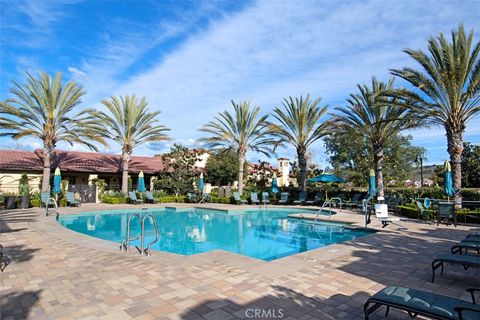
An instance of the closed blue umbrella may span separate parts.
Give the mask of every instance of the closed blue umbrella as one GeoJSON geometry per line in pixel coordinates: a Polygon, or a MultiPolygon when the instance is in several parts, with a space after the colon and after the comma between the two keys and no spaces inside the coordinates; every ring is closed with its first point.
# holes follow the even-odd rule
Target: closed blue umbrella
{"type": "Polygon", "coordinates": [[[61,173],[59,168],[57,167],[54,174],[53,185],[53,193],[57,194],[61,193],[61,173]]]}
{"type": "Polygon", "coordinates": [[[198,186],[199,192],[203,194],[204,184],[203,174],[202,172],[199,179],[198,186]]]}
{"type": "Polygon", "coordinates": [[[373,169],[370,170],[369,179],[369,187],[368,194],[373,197],[376,193],[376,187],[375,174],[373,169]]]}
{"type": "Polygon", "coordinates": [[[140,192],[144,192],[146,191],[144,177],[143,171],[141,171],[138,176],[138,180],[137,191],[140,192]]]}
{"type": "Polygon", "coordinates": [[[271,189],[272,193],[276,194],[276,192],[277,194],[279,190],[278,188],[277,175],[275,172],[272,178],[271,189]]]}
{"type": "Polygon", "coordinates": [[[450,163],[447,159],[444,164],[444,193],[449,197],[450,197],[454,196],[455,192],[453,185],[451,169],[450,163]]]}

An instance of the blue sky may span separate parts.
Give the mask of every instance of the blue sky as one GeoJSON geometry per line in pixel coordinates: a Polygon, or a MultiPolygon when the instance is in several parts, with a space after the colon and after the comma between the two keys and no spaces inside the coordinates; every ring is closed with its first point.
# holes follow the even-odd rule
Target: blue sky
{"type": "MultiPolygon", "coordinates": [[[[447,34],[461,22],[469,29],[475,29],[475,40],[480,42],[480,1],[332,1],[105,1],[49,1],[45,0],[17,1],[0,0],[0,99],[7,99],[12,80],[23,81],[25,71],[36,72],[43,70],[51,73],[62,72],[65,80],[75,80],[84,86],[87,93],[80,108],[100,106],[99,101],[111,95],[133,93],[147,97],[153,110],[161,110],[160,121],[171,129],[172,142],[146,145],[136,149],[133,153],[148,155],[167,151],[173,142],[196,146],[195,141],[202,135],[197,130],[217,113],[230,108],[230,100],[250,100],[266,113],[278,106],[284,97],[310,94],[332,108],[344,104],[349,94],[356,92],[356,83],[368,83],[373,75],[382,80],[388,80],[389,69],[415,65],[401,49],[408,48],[425,49],[428,38],[442,32],[447,34]]],[[[414,136],[414,144],[428,148],[428,163],[438,163],[447,157],[445,133],[440,127],[407,132],[414,136]]],[[[41,146],[41,142],[30,138],[14,141],[9,138],[0,138],[0,148],[32,149],[41,146]]],[[[480,145],[480,119],[476,118],[469,123],[464,139],[480,145]]],[[[312,147],[314,160],[324,166],[327,158],[321,141],[312,147]]],[[[278,152],[279,156],[296,157],[293,149],[283,149],[278,152]]],[[[112,144],[106,152],[119,152],[119,146],[112,144]]],[[[59,144],[60,149],[73,149],[69,145],[59,144]]],[[[77,150],[85,150],[84,146],[73,146],[77,150]]],[[[250,159],[256,159],[257,155],[251,154],[250,159]]]]}

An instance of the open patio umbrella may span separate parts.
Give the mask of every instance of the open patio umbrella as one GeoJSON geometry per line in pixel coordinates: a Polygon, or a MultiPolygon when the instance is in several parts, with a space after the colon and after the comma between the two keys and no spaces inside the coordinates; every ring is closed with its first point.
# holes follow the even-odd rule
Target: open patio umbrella
{"type": "Polygon", "coordinates": [[[53,193],[57,194],[61,193],[61,172],[59,167],[57,167],[54,173],[53,186],[53,193]]]}
{"type": "Polygon", "coordinates": [[[276,192],[277,194],[279,190],[278,188],[277,175],[275,172],[272,178],[271,189],[272,193],[276,194],[276,192]]]}
{"type": "Polygon", "coordinates": [[[203,171],[200,175],[199,181],[198,184],[198,188],[200,193],[203,194],[204,184],[203,171]]]}
{"type": "Polygon", "coordinates": [[[373,197],[376,193],[376,192],[375,173],[373,169],[370,170],[369,179],[369,187],[368,194],[373,197]]]}
{"type": "MultiPolygon", "coordinates": [[[[451,169],[451,166],[448,160],[445,160],[444,165],[444,192],[447,196],[448,197],[450,197],[454,196],[455,192],[453,185],[451,169]]],[[[449,198],[448,199],[449,202],[449,198]]]]}
{"type": "MultiPolygon", "coordinates": [[[[322,174],[310,179],[307,181],[312,182],[332,183],[345,183],[345,181],[344,179],[333,174],[322,174]]],[[[328,196],[326,191],[326,199],[328,199],[328,196]]]]}
{"type": "Polygon", "coordinates": [[[144,177],[143,171],[140,171],[140,172],[138,176],[138,180],[137,191],[140,192],[144,192],[146,191],[144,177]]]}

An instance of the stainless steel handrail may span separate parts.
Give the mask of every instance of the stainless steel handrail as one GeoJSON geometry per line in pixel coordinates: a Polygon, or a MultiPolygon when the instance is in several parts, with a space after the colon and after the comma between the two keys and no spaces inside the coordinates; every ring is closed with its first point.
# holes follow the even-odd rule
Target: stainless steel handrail
{"type": "Polygon", "coordinates": [[[139,213],[135,212],[129,215],[127,222],[127,226],[126,235],[125,239],[121,242],[120,250],[125,251],[125,252],[129,251],[130,243],[132,241],[137,240],[141,238],[141,234],[136,236],[136,237],[131,238],[130,235],[131,229],[130,231],[131,224],[131,220],[135,217],[139,218],[138,219],[140,224],[142,223],[141,218],[139,213]]]}
{"type": "Polygon", "coordinates": [[[152,214],[147,214],[143,217],[142,221],[141,230],[141,255],[147,255],[147,256],[151,255],[150,252],[151,245],[155,243],[159,240],[159,235],[156,221],[152,214]],[[150,218],[155,232],[155,239],[147,244],[147,249],[144,249],[145,228],[145,222],[147,218],[150,218]]]}
{"type": "Polygon", "coordinates": [[[323,210],[328,204],[329,208],[329,219],[331,219],[332,209],[331,211],[332,204],[335,204],[332,200],[340,199],[341,202],[341,199],[339,198],[333,198],[324,202],[322,206],[316,213],[315,219],[313,223],[314,225],[317,221],[319,216],[323,211],[323,210]]]}

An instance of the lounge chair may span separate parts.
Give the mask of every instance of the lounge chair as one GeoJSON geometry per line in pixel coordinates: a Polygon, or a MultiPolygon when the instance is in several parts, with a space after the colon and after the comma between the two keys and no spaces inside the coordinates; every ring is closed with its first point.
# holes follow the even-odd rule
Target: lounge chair
{"type": "Polygon", "coordinates": [[[468,288],[467,290],[471,295],[473,301],[471,302],[437,294],[425,291],[399,287],[390,286],[383,289],[368,299],[364,305],[364,318],[368,320],[370,315],[382,306],[387,306],[385,317],[387,317],[389,312],[390,307],[406,311],[411,318],[421,315],[434,319],[452,320],[471,319],[478,319],[480,316],[480,306],[476,305],[474,291],[480,291],[478,288],[468,288]]]}
{"type": "Polygon", "coordinates": [[[74,192],[67,192],[66,195],[66,199],[67,205],[72,206],[70,205],[77,206],[77,207],[81,205],[80,201],[77,200],[76,201],[74,192]]]}
{"type": "Polygon", "coordinates": [[[54,207],[57,213],[58,213],[58,208],[57,201],[52,197],[51,197],[49,192],[41,192],[41,196],[42,208],[44,205],[46,210],[45,213],[45,217],[47,217],[49,213],[49,207],[52,206],[54,207]]]}
{"type": "Polygon", "coordinates": [[[156,201],[153,195],[150,191],[146,191],[145,194],[146,202],[149,203],[156,203],[156,201]]]}
{"type": "Polygon", "coordinates": [[[262,204],[267,205],[265,204],[270,204],[269,196],[268,192],[263,192],[262,195],[262,204]]]}
{"type": "Polygon", "coordinates": [[[359,201],[361,194],[358,194],[358,193],[354,195],[353,196],[351,200],[352,201],[348,201],[344,202],[345,207],[351,207],[351,208],[359,206],[361,203],[359,201]]]}
{"type": "Polygon", "coordinates": [[[441,274],[443,274],[444,264],[445,263],[459,264],[463,266],[466,271],[470,266],[476,267],[480,267],[480,256],[474,255],[469,255],[447,254],[439,254],[432,262],[432,277],[431,282],[434,282],[436,269],[441,268],[441,274]]]}
{"type": "Polygon", "coordinates": [[[307,196],[307,191],[301,191],[299,194],[298,200],[293,201],[293,204],[296,205],[301,205],[305,203],[307,196]]]}
{"type": "Polygon", "coordinates": [[[451,247],[451,253],[454,254],[458,253],[462,254],[463,252],[464,249],[466,255],[470,249],[472,250],[476,250],[479,255],[480,253],[480,242],[476,242],[460,241],[462,242],[456,244],[451,247]]]}
{"type": "Polygon", "coordinates": [[[281,195],[281,197],[279,201],[278,202],[279,205],[284,205],[288,204],[288,197],[289,193],[285,192],[282,192],[281,195]]]}
{"type": "Polygon", "coordinates": [[[321,203],[323,199],[321,194],[318,191],[315,195],[313,200],[307,200],[304,202],[308,205],[320,204],[321,203]]]}
{"type": "Polygon", "coordinates": [[[248,201],[243,199],[241,199],[239,192],[234,192],[233,195],[234,195],[234,199],[237,204],[248,204],[248,201]]]}
{"type": "Polygon", "coordinates": [[[258,194],[255,192],[251,192],[250,194],[251,204],[254,205],[256,204],[260,204],[260,200],[258,200],[258,194]]]}
{"type": "Polygon", "coordinates": [[[135,204],[143,204],[143,200],[137,199],[136,194],[135,192],[130,192],[128,193],[129,197],[130,203],[135,204]]]}

